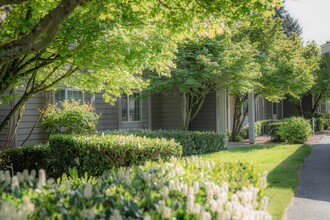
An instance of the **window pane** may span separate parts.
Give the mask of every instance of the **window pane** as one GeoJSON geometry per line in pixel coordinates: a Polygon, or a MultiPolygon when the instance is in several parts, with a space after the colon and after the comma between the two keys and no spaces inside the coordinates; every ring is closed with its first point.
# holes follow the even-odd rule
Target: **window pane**
{"type": "Polygon", "coordinates": [[[128,99],[127,95],[123,95],[122,98],[122,121],[128,121],[127,108],[127,100],[128,102],[127,98],[128,99]]]}
{"type": "Polygon", "coordinates": [[[68,90],[67,93],[67,99],[70,100],[74,99],[75,100],[80,100],[81,103],[83,103],[83,95],[82,91],[80,91],[68,90]]]}
{"type": "Polygon", "coordinates": [[[277,103],[273,103],[273,107],[272,105],[273,109],[273,115],[277,115],[278,110],[277,106],[278,108],[277,103]]]}
{"type": "Polygon", "coordinates": [[[55,102],[60,102],[64,100],[65,100],[65,90],[59,90],[55,92],[55,102]]]}
{"type": "Polygon", "coordinates": [[[130,97],[129,102],[129,114],[130,112],[129,119],[132,121],[140,121],[140,109],[141,105],[139,95],[139,93],[133,93],[132,97],[130,97]]]}

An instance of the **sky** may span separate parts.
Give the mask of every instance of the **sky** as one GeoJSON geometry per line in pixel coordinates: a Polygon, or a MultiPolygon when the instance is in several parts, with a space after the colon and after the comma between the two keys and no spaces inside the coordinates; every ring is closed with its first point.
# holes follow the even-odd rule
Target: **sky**
{"type": "Polygon", "coordinates": [[[303,29],[303,32],[302,36],[305,43],[309,40],[315,40],[318,45],[326,44],[326,41],[330,41],[330,0],[286,0],[284,5],[286,9],[290,14],[290,15],[298,20],[303,29]]]}

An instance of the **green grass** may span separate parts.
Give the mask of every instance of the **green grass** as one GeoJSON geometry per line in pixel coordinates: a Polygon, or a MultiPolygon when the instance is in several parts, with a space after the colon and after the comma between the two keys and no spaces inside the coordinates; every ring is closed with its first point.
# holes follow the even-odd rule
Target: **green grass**
{"type": "Polygon", "coordinates": [[[235,161],[235,160],[252,162],[258,164],[261,172],[268,171],[268,186],[266,193],[269,199],[268,211],[271,213],[274,220],[279,220],[283,217],[286,207],[290,202],[299,183],[299,169],[303,162],[305,157],[310,154],[310,147],[306,145],[279,145],[256,146],[248,147],[241,147],[225,151],[205,155],[201,156],[205,159],[217,161],[235,161]]]}

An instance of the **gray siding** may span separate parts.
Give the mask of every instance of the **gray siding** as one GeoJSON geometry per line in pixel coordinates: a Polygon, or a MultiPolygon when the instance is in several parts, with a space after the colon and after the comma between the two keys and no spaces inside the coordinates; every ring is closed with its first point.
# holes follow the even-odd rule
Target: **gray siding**
{"type": "Polygon", "coordinates": [[[201,130],[212,131],[216,131],[216,93],[212,93],[208,95],[207,96],[203,105],[201,109],[194,120],[191,122],[189,130],[201,130]]]}
{"type": "Polygon", "coordinates": [[[118,123],[118,100],[115,105],[110,105],[109,103],[105,102],[102,96],[102,93],[96,93],[95,95],[95,99],[93,103],[95,110],[97,114],[101,114],[97,128],[98,130],[102,130],[115,129],[119,128],[118,123]]]}
{"type": "Polygon", "coordinates": [[[260,97],[258,99],[257,97],[256,103],[257,107],[255,108],[257,109],[256,114],[256,121],[272,119],[273,118],[272,111],[272,102],[269,101],[264,98],[260,97]]]}
{"type": "MultiPolygon", "coordinates": [[[[37,123],[35,128],[32,132],[28,140],[24,145],[31,144],[39,144],[46,143],[47,139],[46,140],[46,135],[41,126],[40,121],[38,122],[40,111],[45,105],[46,97],[45,93],[40,93],[30,98],[25,105],[25,110],[24,110],[22,119],[21,119],[15,136],[10,146],[16,146],[14,145],[20,146],[25,139],[26,139],[35,123],[37,123]]],[[[9,111],[9,105],[0,105],[0,120],[2,121],[9,111]]],[[[0,134],[0,145],[3,145],[8,133],[8,129],[0,134]]],[[[18,96],[24,93],[21,91],[17,91],[18,96]]],[[[17,113],[13,119],[16,123],[17,113]]]]}
{"type": "MultiPolygon", "coordinates": [[[[295,104],[291,102],[287,99],[286,99],[282,101],[284,101],[284,117],[299,116],[299,110],[296,108],[295,104]]],[[[302,98],[302,102],[303,112],[305,117],[309,117],[311,113],[312,105],[312,96],[310,95],[306,95],[302,98]]]]}
{"type": "Polygon", "coordinates": [[[25,110],[18,129],[17,132],[17,144],[21,146],[22,143],[26,138],[30,132],[35,123],[37,123],[35,129],[33,130],[31,135],[25,145],[30,144],[39,144],[46,143],[47,141],[47,137],[44,131],[41,126],[40,121],[40,117],[39,117],[41,108],[44,108],[46,101],[46,97],[45,93],[39,93],[29,99],[25,105],[25,110]],[[37,122],[38,120],[39,118],[39,122],[37,122]]]}
{"type": "MultiPolygon", "coordinates": [[[[1,105],[0,106],[0,122],[3,122],[8,113],[9,113],[10,109],[9,105],[5,105],[3,104],[1,105]]],[[[0,149],[2,145],[3,146],[5,142],[8,135],[9,129],[9,124],[0,134],[0,149]]],[[[6,94],[8,94],[7,92],[6,94]]]]}
{"type": "Polygon", "coordinates": [[[167,95],[157,94],[152,96],[152,129],[181,129],[182,127],[182,119],[180,107],[180,100],[179,96],[175,95],[167,95]]]}

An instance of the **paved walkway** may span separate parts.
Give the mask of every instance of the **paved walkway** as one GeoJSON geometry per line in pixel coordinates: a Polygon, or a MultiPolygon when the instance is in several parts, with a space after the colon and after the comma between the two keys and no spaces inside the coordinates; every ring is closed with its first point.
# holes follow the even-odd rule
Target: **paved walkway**
{"type": "Polygon", "coordinates": [[[287,211],[285,219],[288,220],[330,220],[330,135],[328,131],[327,133],[323,134],[321,139],[317,141],[317,143],[312,146],[312,154],[306,159],[301,171],[301,182],[287,211]]]}

